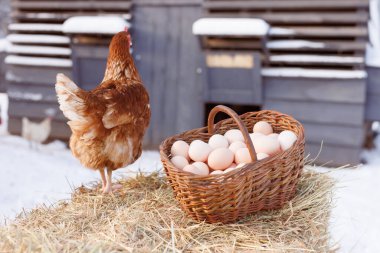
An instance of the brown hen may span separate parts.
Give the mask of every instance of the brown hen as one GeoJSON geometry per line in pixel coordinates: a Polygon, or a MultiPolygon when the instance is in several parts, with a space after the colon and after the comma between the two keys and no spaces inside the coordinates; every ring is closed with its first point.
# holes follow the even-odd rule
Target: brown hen
{"type": "Polygon", "coordinates": [[[106,70],[103,81],[94,90],[86,91],[80,88],[64,74],[57,74],[56,90],[60,107],[64,114],[69,119],[68,124],[73,132],[70,141],[70,147],[74,156],[79,159],[83,166],[100,171],[104,193],[112,192],[116,187],[112,187],[112,171],[135,162],[140,156],[142,152],[142,140],[150,120],[150,111],[149,96],[142,82],[130,53],[131,38],[129,32],[126,30],[115,35],[110,44],[106,70]],[[107,179],[105,173],[105,168],[107,172],[107,179]]]}

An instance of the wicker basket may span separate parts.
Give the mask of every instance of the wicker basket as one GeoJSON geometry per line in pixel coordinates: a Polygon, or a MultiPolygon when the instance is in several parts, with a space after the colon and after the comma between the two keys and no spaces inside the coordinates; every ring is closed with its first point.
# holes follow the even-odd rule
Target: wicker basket
{"type": "Polygon", "coordinates": [[[267,111],[252,112],[239,116],[228,107],[219,105],[211,110],[208,120],[208,127],[191,130],[167,139],[161,144],[160,149],[161,158],[169,182],[173,189],[175,198],[179,201],[181,207],[189,216],[198,221],[204,221],[210,223],[229,223],[234,222],[254,212],[261,210],[269,210],[281,208],[289,200],[294,196],[297,184],[304,165],[304,149],[305,143],[303,126],[292,117],[275,111],[267,111]],[[254,162],[247,164],[243,167],[224,174],[204,176],[196,176],[176,168],[170,161],[170,152],[172,144],[177,140],[183,140],[189,143],[194,140],[199,139],[207,142],[211,135],[215,133],[223,134],[230,129],[235,129],[239,127],[242,132],[254,162]],[[248,133],[247,128],[252,129],[257,121],[266,121],[271,124],[275,133],[284,130],[292,130],[298,137],[296,143],[289,149],[278,154],[256,162],[256,154],[251,140],[248,133]],[[223,112],[229,115],[232,119],[223,120],[214,125],[214,117],[219,112],[223,112]]]}

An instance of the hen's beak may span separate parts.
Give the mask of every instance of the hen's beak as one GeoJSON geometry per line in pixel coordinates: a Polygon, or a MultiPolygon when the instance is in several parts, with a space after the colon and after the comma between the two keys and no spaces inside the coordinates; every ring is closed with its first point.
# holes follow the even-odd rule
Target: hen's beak
{"type": "Polygon", "coordinates": [[[128,34],[128,40],[130,45],[128,46],[132,46],[133,42],[132,44],[132,40],[130,34],[128,34]]]}
{"type": "Polygon", "coordinates": [[[128,46],[132,46],[132,42],[128,27],[126,26],[125,25],[124,32],[127,32],[128,33],[127,37],[128,35],[128,40],[130,45],[128,46]]]}

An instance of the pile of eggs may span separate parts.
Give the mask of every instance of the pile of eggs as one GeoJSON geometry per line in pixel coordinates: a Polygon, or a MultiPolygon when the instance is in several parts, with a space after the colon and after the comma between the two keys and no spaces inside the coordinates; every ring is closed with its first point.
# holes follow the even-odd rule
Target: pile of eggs
{"type": "MultiPolygon", "coordinates": [[[[181,140],[174,142],[171,148],[171,161],[175,167],[184,171],[198,175],[203,176],[227,173],[235,169],[242,167],[246,164],[253,162],[241,131],[236,129],[232,129],[227,131],[224,135],[214,134],[207,143],[200,140],[194,140],[189,144],[181,140]]],[[[296,134],[292,131],[286,130],[279,133],[273,133],[273,129],[271,125],[263,120],[255,124],[253,128],[253,133],[249,134],[257,154],[257,159],[261,160],[274,155],[280,152],[288,149],[296,142],[297,138],[296,134]]]]}

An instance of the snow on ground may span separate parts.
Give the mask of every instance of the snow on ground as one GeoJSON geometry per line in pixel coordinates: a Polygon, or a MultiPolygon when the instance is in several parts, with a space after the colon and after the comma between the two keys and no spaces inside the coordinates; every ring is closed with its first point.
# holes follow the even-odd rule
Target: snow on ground
{"type": "MultiPolygon", "coordinates": [[[[29,143],[20,137],[5,135],[0,136],[0,169],[1,173],[0,182],[0,217],[12,218],[23,209],[30,209],[39,204],[47,204],[54,203],[59,200],[69,198],[73,188],[77,187],[95,180],[101,180],[98,172],[83,168],[63,143],[57,141],[47,145],[43,145],[40,150],[33,150],[29,148],[29,143]]],[[[139,171],[146,172],[156,171],[160,169],[159,154],[156,152],[145,151],[140,159],[131,166],[117,171],[114,175],[114,178],[139,171]]]]}
{"type": "MultiPolygon", "coordinates": [[[[0,116],[1,120],[0,129],[0,137],[7,132],[7,128],[8,116],[7,111],[8,113],[8,97],[6,93],[0,93],[0,116]]],[[[0,167],[1,169],[1,164],[0,167]]]]}
{"type": "MultiPolygon", "coordinates": [[[[41,203],[50,204],[62,199],[68,199],[73,188],[99,179],[98,173],[84,168],[77,161],[63,143],[57,141],[47,145],[43,145],[39,150],[31,150],[27,142],[20,137],[4,135],[0,137],[0,169],[2,173],[0,179],[0,216],[11,218],[24,209],[30,209],[41,203]]],[[[325,172],[337,179],[337,187],[334,193],[334,206],[330,226],[332,240],[340,245],[340,252],[365,253],[380,252],[380,245],[377,240],[380,235],[380,220],[379,216],[380,210],[380,192],[378,188],[380,181],[380,138],[377,138],[377,150],[363,152],[363,157],[370,163],[355,169],[330,169],[319,167],[313,168],[318,171],[325,172]]],[[[150,172],[162,169],[158,152],[152,151],[144,151],[142,157],[134,164],[115,173],[113,178],[128,175],[134,175],[136,171],[150,172]]]]}
{"type": "MultiPolygon", "coordinates": [[[[330,227],[330,232],[333,242],[336,242],[340,247],[339,252],[345,253],[349,252],[354,253],[367,253],[380,252],[380,244],[377,242],[380,235],[380,219],[378,214],[380,213],[380,192],[377,187],[380,183],[380,164],[378,161],[377,165],[368,165],[360,167],[356,169],[334,169],[330,170],[325,168],[316,168],[317,171],[326,172],[338,181],[334,193],[334,207],[331,214],[330,227]]],[[[380,159],[380,154],[377,155],[380,159]]]]}

